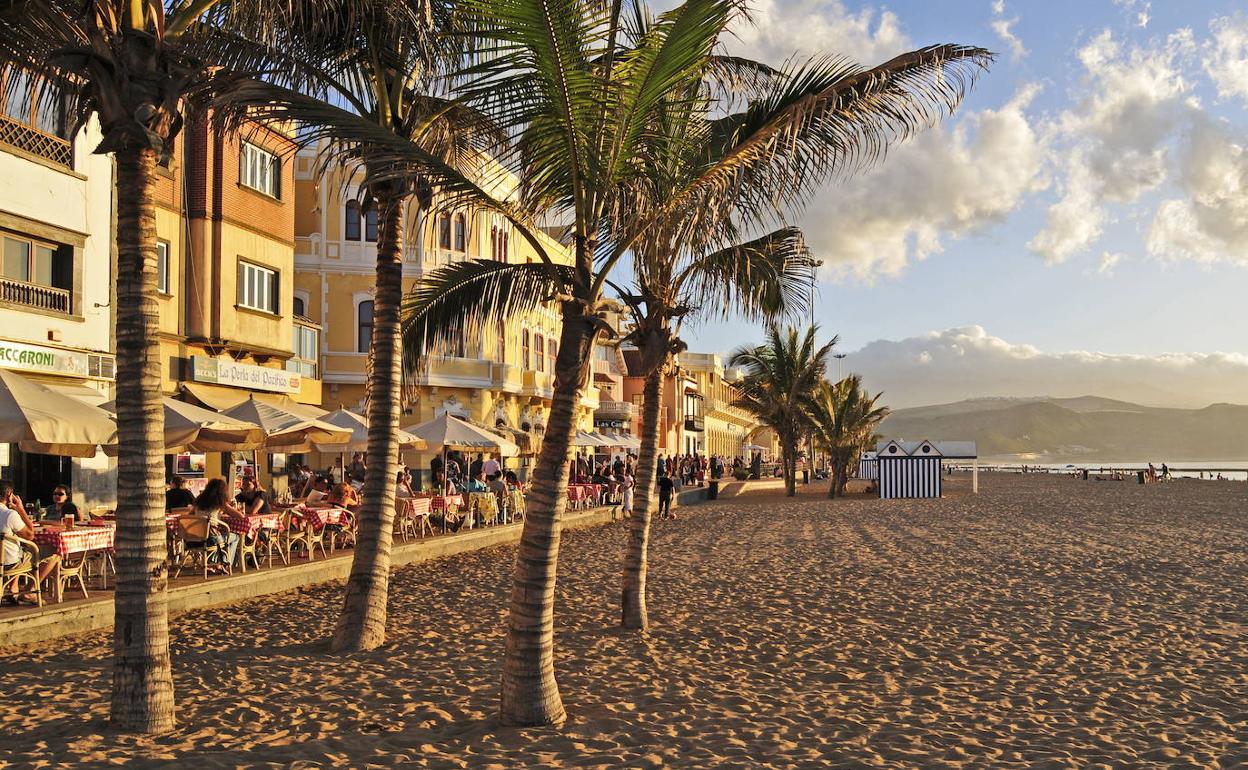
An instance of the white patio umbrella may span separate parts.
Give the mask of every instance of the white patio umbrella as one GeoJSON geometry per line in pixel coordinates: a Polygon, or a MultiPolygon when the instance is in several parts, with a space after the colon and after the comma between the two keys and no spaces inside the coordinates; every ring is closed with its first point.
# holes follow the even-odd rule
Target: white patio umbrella
{"type": "MultiPolygon", "coordinates": [[[[264,446],[266,438],[263,429],[257,424],[227,416],[211,410],[170,397],[165,396],[162,400],[164,415],[165,454],[174,454],[185,452],[219,452],[256,449],[264,446]]],[[[115,401],[101,405],[104,410],[115,414],[115,401]]],[[[115,448],[105,448],[109,454],[115,454],[115,448]]]]}
{"type": "MultiPolygon", "coordinates": [[[[323,422],[352,431],[351,439],[345,444],[317,445],[318,452],[366,452],[368,448],[368,425],[365,417],[349,410],[341,408],[320,418],[323,422]]],[[[403,450],[412,449],[425,449],[428,445],[423,439],[405,430],[398,430],[399,448],[403,450]]]]}
{"type": "Polygon", "coordinates": [[[95,457],[98,446],[116,444],[117,427],[113,416],[106,411],[45,387],[13,371],[0,369],[0,443],[15,443],[25,452],[76,457],[95,457]]]}
{"type": "Polygon", "coordinates": [[[517,445],[508,439],[467,422],[448,413],[444,413],[422,424],[406,427],[405,431],[423,440],[431,447],[441,446],[445,449],[491,449],[505,455],[515,455],[519,451],[517,445]]]}
{"type": "Polygon", "coordinates": [[[258,425],[263,431],[265,436],[263,447],[281,452],[304,452],[320,445],[340,445],[348,443],[352,437],[352,431],[257,399],[253,397],[225,411],[225,415],[258,425]]]}

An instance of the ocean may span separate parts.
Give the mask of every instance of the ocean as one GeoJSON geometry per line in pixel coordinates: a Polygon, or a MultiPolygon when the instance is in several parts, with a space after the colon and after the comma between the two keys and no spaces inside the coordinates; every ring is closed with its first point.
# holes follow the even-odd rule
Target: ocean
{"type": "MultiPolygon", "coordinates": [[[[1016,472],[1025,467],[1033,471],[1052,473],[1075,473],[1085,469],[1094,474],[1120,470],[1130,472],[1147,469],[1149,462],[1117,462],[1105,461],[1065,463],[1029,463],[1016,460],[980,460],[980,470],[991,469],[1016,472]]],[[[1172,477],[1200,479],[1202,472],[1205,479],[1216,478],[1219,473],[1226,479],[1241,481],[1248,480],[1248,462],[1205,460],[1167,462],[1172,477]]],[[[1153,461],[1153,465],[1160,474],[1162,461],[1153,461]]]]}

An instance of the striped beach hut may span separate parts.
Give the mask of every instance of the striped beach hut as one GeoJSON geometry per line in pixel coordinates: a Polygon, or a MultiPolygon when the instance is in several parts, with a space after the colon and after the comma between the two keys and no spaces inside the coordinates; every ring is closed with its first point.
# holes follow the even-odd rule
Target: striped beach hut
{"type": "Polygon", "coordinates": [[[858,463],[857,478],[864,480],[878,480],[878,461],[876,452],[864,452],[858,463]]]}
{"type": "Polygon", "coordinates": [[[912,442],[890,440],[877,447],[878,485],[881,499],[922,498],[940,498],[942,493],[942,480],[941,453],[935,443],[927,440],[912,442]]]}

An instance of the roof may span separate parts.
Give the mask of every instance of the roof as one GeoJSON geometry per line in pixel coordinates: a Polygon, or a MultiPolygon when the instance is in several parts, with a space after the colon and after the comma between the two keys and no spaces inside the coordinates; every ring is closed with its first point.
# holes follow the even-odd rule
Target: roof
{"type": "Polygon", "coordinates": [[[947,459],[977,459],[977,446],[975,441],[936,441],[928,440],[910,441],[894,439],[879,442],[877,446],[877,453],[882,456],[937,456],[947,459]],[[897,446],[895,451],[889,449],[890,446],[897,446]],[[923,451],[924,446],[930,447],[928,451],[923,451]]]}

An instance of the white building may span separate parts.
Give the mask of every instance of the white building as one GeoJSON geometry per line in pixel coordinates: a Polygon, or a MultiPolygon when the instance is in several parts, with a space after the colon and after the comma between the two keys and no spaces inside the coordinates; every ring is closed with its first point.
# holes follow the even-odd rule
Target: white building
{"type": "MultiPolygon", "coordinates": [[[[10,91],[9,99],[0,99],[0,276],[0,368],[15,369],[45,385],[95,405],[111,399],[115,365],[112,334],[113,240],[113,166],[111,156],[92,154],[101,137],[94,121],[71,142],[65,138],[64,116],[40,108],[22,93],[10,91]]],[[[115,498],[115,471],[105,456],[84,460],[24,453],[15,445],[0,444],[0,477],[12,479],[25,500],[48,502],[53,485],[69,484],[78,505],[110,504],[115,498]]]]}

